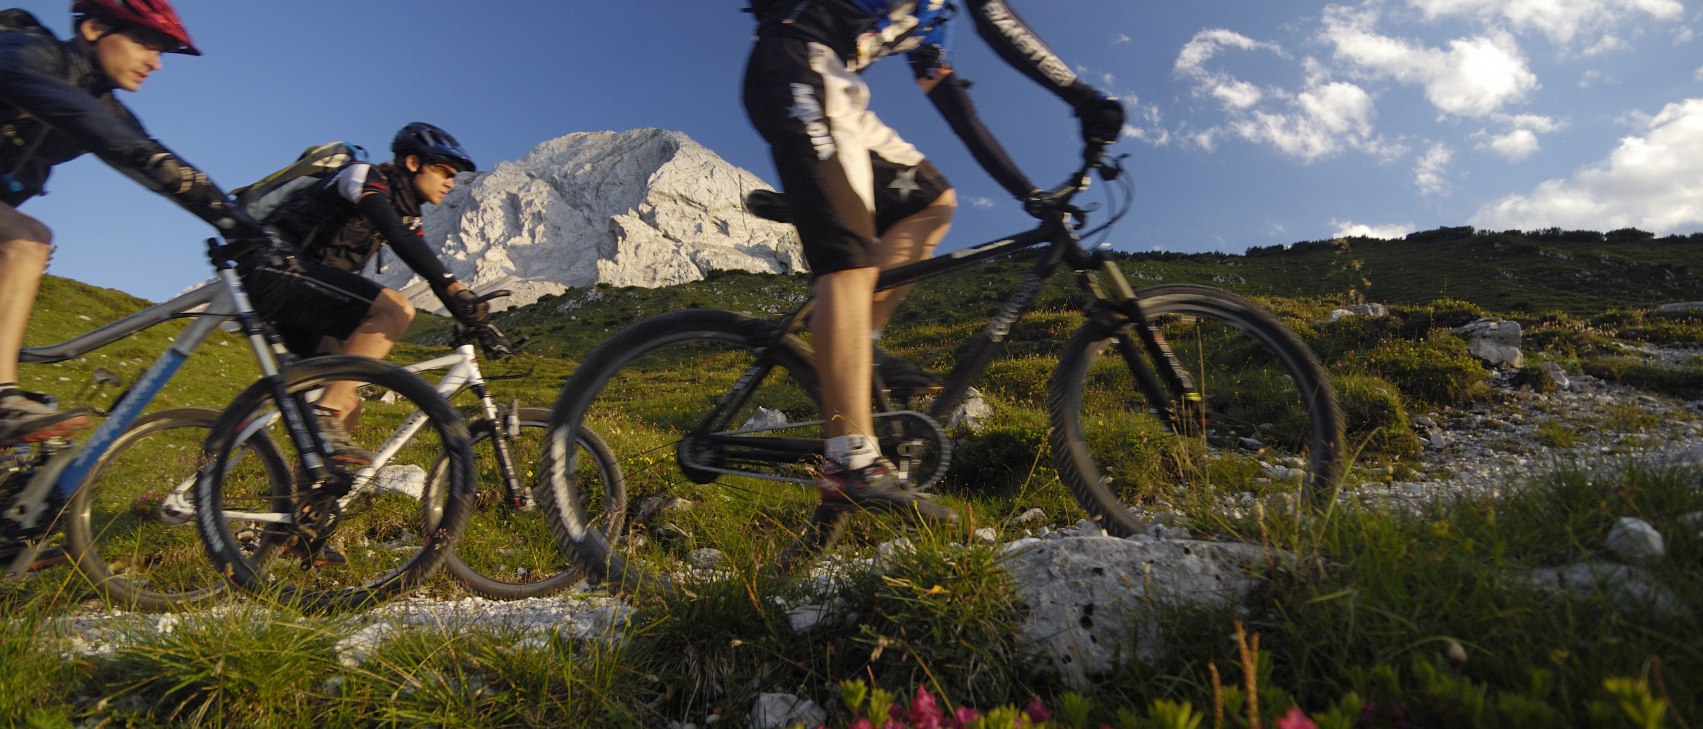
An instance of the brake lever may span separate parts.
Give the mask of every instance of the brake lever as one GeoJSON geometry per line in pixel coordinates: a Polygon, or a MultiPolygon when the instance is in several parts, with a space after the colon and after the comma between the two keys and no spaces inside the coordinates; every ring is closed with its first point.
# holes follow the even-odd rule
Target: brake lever
{"type": "Polygon", "coordinates": [[[1100,175],[1103,180],[1108,182],[1116,180],[1124,171],[1122,160],[1130,155],[1126,153],[1110,157],[1104,157],[1094,163],[1094,168],[1100,175]]]}

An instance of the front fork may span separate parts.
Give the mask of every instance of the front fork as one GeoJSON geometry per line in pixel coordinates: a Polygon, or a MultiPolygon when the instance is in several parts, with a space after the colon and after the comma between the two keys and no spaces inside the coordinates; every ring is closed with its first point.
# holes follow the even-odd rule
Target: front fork
{"type": "Polygon", "coordinates": [[[1190,435],[1201,433],[1207,424],[1204,400],[1186,368],[1176,356],[1162,332],[1148,320],[1140,305],[1138,296],[1114,261],[1101,256],[1098,267],[1079,272],[1079,286],[1098,302],[1088,305],[1088,316],[1106,330],[1112,332],[1117,350],[1148,401],[1150,410],[1161,418],[1173,432],[1190,435]],[[1157,370],[1149,363],[1163,363],[1157,370]]]}
{"type": "Polygon", "coordinates": [[[482,382],[475,382],[470,388],[479,400],[483,418],[489,425],[491,443],[508,504],[523,511],[531,511],[536,507],[532,489],[522,482],[515,467],[510,447],[510,438],[518,437],[520,429],[518,407],[503,408],[496,403],[482,382]]]}

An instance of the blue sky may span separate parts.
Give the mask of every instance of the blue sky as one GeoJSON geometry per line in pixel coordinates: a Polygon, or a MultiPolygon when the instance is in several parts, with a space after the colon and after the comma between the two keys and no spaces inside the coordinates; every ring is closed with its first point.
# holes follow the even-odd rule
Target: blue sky
{"type": "MultiPolygon", "coordinates": [[[[1249,247],[1354,234],[1393,235],[1464,223],[1491,229],[1638,227],[1660,233],[1703,231],[1703,11],[1695,0],[1352,0],[1334,3],[1114,0],[1011,0],[1012,4],[1079,74],[1128,101],[1132,118],[1121,146],[1137,179],[1137,207],[1110,239],[1120,250],[1241,251],[1249,247]]],[[[155,136],[231,188],[280,167],[307,145],[342,138],[383,154],[394,129],[411,120],[431,121],[459,135],[483,167],[520,157],[541,141],[572,132],[658,127],[680,131],[771,182],[773,167],[737,101],[751,27],[740,0],[543,1],[353,0],[177,0],[178,9],[205,57],[170,56],[139,93],[123,95],[155,136]]],[[[53,227],[59,247],[50,272],[159,300],[206,276],[199,245],[208,228],[89,157],[58,168],[46,195],[21,208],[53,227]]],[[[957,63],[986,119],[1037,184],[1056,183],[1075,155],[1074,122],[1067,109],[989,54],[966,24],[957,37],[957,63]]],[[[965,202],[945,248],[972,244],[1024,227],[1024,218],[972,161],[912,83],[902,61],[888,61],[869,71],[877,111],[947,171],[965,202]]],[[[64,1],[21,3],[63,35],[69,24],[64,1]]]]}

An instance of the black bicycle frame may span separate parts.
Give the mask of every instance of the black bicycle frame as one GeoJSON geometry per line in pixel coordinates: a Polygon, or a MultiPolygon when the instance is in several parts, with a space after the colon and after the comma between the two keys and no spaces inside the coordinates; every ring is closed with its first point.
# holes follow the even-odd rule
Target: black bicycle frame
{"type": "MultiPolygon", "coordinates": [[[[880,272],[876,291],[896,288],[966,268],[978,263],[1048,244],[1010,295],[947,376],[942,393],[935,399],[927,414],[938,421],[952,412],[1000,350],[1016,322],[1030,311],[1046,283],[1064,263],[1078,273],[1078,286],[1092,300],[1084,306],[1085,313],[1117,340],[1118,349],[1143,392],[1174,430],[1185,426],[1190,418],[1182,417],[1175,403],[1200,401],[1189,377],[1160,332],[1145,321],[1136,295],[1112,259],[1100,253],[1085,251],[1068,218],[1062,215],[1026,232],[880,272]],[[1166,363],[1157,374],[1148,361],[1166,363]],[[1127,335],[1134,328],[1140,345],[1127,335]]],[[[730,454],[758,462],[798,462],[820,453],[819,439],[776,437],[750,437],[728,432],[731,417],[754,395],[757,386],[777,365],[776,348],[789,349],[807,361],[812,361],[811,351],[798,335],[806,326],[816,301],[813,297],[787,319],[741,379],[692,432],[692,438],[730,454]]],[[[883,408],[891,407],[884,394],[877,394],[883,408]]],[[[879,373],[874,375],[880,393],[879,373]]]]}

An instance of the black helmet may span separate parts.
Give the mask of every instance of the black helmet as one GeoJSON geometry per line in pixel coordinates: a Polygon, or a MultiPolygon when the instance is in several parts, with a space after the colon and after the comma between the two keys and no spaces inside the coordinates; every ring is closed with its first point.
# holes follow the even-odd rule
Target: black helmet
{"type": "Polygon", "coordinates": [[[391,148],[395,159],[399,161],[410,155],[415,155],[428,162],[441,162],[449,164],[461,171],[473,171],[477,169],[476,165],[460,144],[452,135],[429,123],[413,122],[402,128],[394,137],[391,148]]]}

